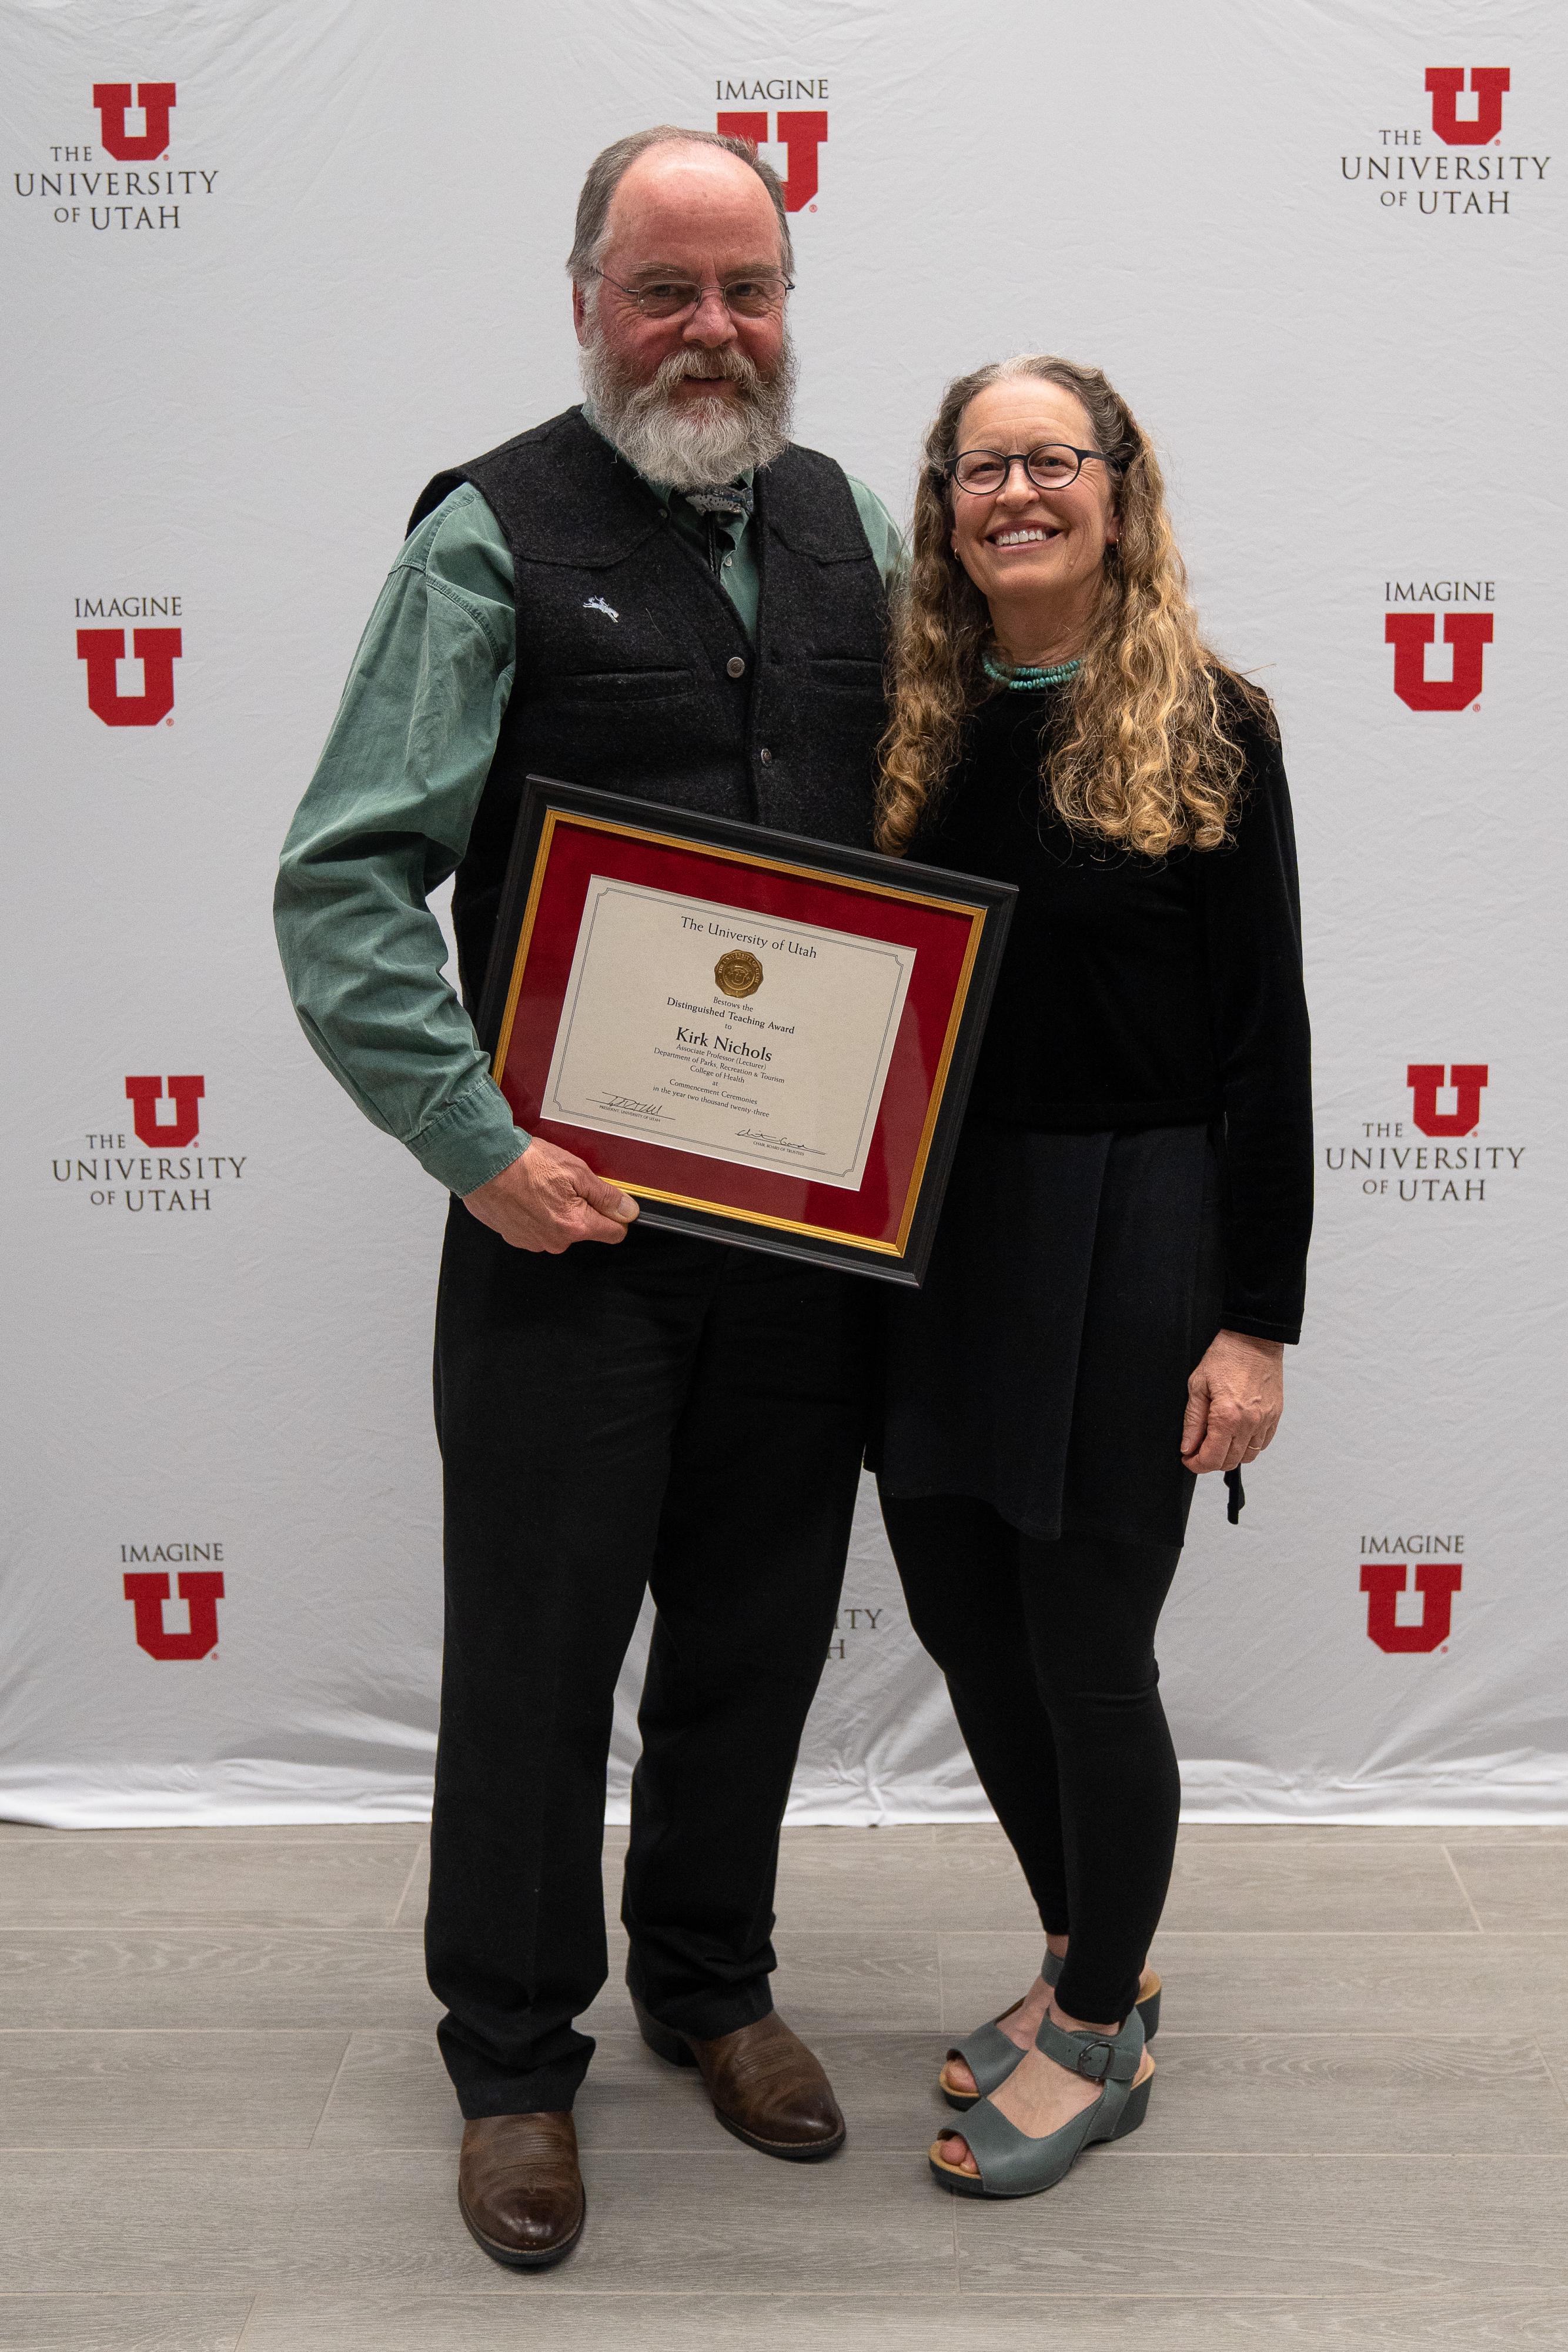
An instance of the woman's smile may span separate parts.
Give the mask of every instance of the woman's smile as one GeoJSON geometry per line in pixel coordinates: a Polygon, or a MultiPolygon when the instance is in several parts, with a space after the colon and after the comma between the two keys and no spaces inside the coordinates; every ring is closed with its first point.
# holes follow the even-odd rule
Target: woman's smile
{"type": "Polygon", "coordinates": [[[988,545],[1002,548],[1047,542],[1061,535],[1059,527],[1044,525],[1009,525],[999,527],[987,535],[988,545]]]}

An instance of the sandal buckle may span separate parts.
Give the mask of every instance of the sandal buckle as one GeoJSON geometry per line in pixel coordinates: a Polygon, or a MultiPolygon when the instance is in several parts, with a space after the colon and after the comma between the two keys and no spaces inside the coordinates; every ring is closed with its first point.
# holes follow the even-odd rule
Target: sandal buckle
{"type": "Polygon", "coordinates": [[[1092,2081],[1103,2081],[1107,2077],[1115,2053],[1113,2042],[1103,2038],[1080,2043],[1076,2053],[1075,2070],[1080,2075],[1092,2081]]]}

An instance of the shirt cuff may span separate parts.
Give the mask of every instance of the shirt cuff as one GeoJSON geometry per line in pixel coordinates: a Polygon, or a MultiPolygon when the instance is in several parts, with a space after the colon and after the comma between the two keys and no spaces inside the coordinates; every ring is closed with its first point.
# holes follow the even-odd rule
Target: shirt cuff
{"type": "Polygon", "coordinates": [[[512,1164],[525,1151],[531,1138],[516,1127],[505,1098],[487,1075],[409,1139],[408,1146],[425,1171],[456,1196],[466,1195],[512,1164]]]}

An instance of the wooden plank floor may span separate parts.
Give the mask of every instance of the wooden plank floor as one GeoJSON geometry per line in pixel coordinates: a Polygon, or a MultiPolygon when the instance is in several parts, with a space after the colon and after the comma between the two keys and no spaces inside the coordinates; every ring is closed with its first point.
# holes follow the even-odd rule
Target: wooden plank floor
{"type": "MultiPolygon", "coordinates": [[[[846,2153],[821,2168],[770,2163],[720,2131],[692,2077],[660,2065],[632,2032],[613,1929],[611,1981],[589,2020],[601,2046],[578,2110],[591,2211],[582,2246],[561,2269],[521,2278],[489,2264],[462,2230],[453,2194],[459,2122],[435,2052],[421,1962],[423,1843],[416,1828],[58,1833],[0,1825],[0,2348],[15,2352],[1359,2352],[1359,2347],[1568,2347],[1568,1831],[1187,1829],[1155,1958],[1168,1982],[1150,2122],[1134,2140],[1091,2155],[1050,2197],[997,2207],[951,2200],[928,2180],[922,2152],[944,2116],[930,2083],[943,2043],[1017,1996],[1037,1967],[1040,1938],[1000,1833],[977,1826],[787,1832],[780,1881],[779,2006],[824,2055],[851,2123],[846,2153]]],[[[622,1832],[610,1832],[611,1916],[622,1832]]]]}

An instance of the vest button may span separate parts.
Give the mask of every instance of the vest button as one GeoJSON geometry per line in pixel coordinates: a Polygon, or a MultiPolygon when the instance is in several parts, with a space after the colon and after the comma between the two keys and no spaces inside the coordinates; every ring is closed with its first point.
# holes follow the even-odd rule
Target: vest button
{"type": "Polygon", "coordinates": [[[737,679],[745,674],[746,665],[744,658],[738,656],[733,656],[727,659],[726,667],[727,676],[733,679],[737,679]]]}
{"type": "Polygon", "coordinates": [[[761,764],[770,764],[773,756],[770,750],[765,747],[759,751],[758,757],[761,764]]]}

